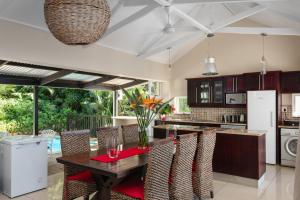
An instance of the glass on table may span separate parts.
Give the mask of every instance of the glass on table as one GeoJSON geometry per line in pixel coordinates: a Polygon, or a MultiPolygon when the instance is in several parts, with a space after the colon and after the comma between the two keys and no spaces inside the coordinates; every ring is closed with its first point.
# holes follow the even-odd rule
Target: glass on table
{"type": "Polygon", "coordinates": [[[109,158],[117,158],[119,153],[118,149],[118,145],[117,138],[115,137],[107,137],[106,140],[106,144],[107,154],[109,158]]]}

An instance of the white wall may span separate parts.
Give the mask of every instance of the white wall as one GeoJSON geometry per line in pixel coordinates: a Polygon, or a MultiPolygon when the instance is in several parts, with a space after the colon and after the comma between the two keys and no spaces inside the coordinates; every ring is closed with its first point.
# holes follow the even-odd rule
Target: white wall
{"type": "Polygon", "coordinates": [[[0,20],[0,59],[30,63],[62,68],[69,69],[83,70],[83,71],[103,73],[114,75],[126,76],[150,80],[169,81],[169,70],[167,66],[162,64],[138,58],[133,55],[128,54],[107,48],[94,44],[86,47],[78,46],[77,47],[67,46],[57,41],[49,32],[2,20],[0,20]]]}
{"type": "MultiPolygon", "coordinates": [[[[219,75],[238,74],[240,73],[260,71],[261,67],[259,61],[262,55],[262,41],[261,36],[255,35],[222,34],[221,34],[217,34],[212,40],[211,47],[211,54],[216,57],[217,66],[219,75]]],[[[267,36],[265,53],[268,63],[268,70],[280,70],[285,71],[300,70],[300,58],[299,54],[300,50],[300,37],[292,36],[267,36]]],[[[202,76],[204,58],[207,56],[207,40],[199,44],[187,54],[176,62],[172,67],[171,76],[171,96],[184,96],[187,92],[187,87],[185,78],[198,77],[202,76]]]]}

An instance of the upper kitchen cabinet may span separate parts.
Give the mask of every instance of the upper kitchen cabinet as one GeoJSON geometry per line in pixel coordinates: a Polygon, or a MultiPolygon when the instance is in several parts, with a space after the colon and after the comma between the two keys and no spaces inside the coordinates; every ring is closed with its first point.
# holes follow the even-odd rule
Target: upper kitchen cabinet
{"type": "Polygon", "coordinates": [[[280,77],[281,75],[281,71],[269,71],[271,72],[267,72],[267,74],[263,76],[261,76],[261,89],[264,90],[273,90],[280,91],[280,85],[281,81],[280,77]]]}
{"type": "Polygon", "coordinates": [[[218,106],[223,105],[224,101],[224,84],[222,76],[217,78],[206,78],[192,79],[188,79],[188,102],[189,106],[200,107],[214,106],[218,106]]]}
{"type": "Polygon", "coordinates": [[[188,105],[192,107],[197,105],[198,101],[197,103],[198,97],[198,89],[199,91],[198,85],[198,81],[194,79],[190,79],[188,80],[187,81],[187,86],[188,84],[187,91],[187,97],[188,105]]]}
{"type": "Polygon", "coordinates": [[[243,73],[244,79],[244,83],[246,92],[247,91],[256,90],[260,90],[260,83],[261,85],[260,81],[261,81],[260,77],[260,73],[245,73],[244,75],[243,73]]]}
{"type": "Polygon", "coordinates": [[[233,76],[228,76],[224,77],[225,88],[225,92],[228,93],[242,93],[246,92],[245,88],[245,84],[244,77],[243,75],[237,75],[233,76]]]}
{"type": "Polygon", "coordinates": [[[280,80],[281,72],[279,71],[269,71],[271,72],[267,72],[267,74],[263,76],[262,74],[258,72],[254,73],[247,73],[242,76],[244,76],[244,80],[245,88],[244,86],[245,91],[258,90],[274,90],[279,91],[280,89],[280,80]]]}
{"type": "Polygon", "coordinates": [[[281,91],[284,93],[293,93],[300,92],[300,72],[298,71],[296,72],[283,72],[281,76],[281,91]]]}

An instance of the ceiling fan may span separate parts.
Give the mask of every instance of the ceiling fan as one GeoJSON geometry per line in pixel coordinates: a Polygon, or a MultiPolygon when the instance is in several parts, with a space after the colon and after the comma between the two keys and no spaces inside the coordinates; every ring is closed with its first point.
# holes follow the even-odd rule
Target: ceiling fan
{"type": "MultiPolygon", "coordinates": [[[[150,41],[148,45],[143,48],[138,55],[139,58],[142,55],[151,48],[156,45],[160,43],[163,39],[163,38],[167,36],[168,37],[172,34],[180,32],[185,33],[194,33],[198,30],[194,27],[184,26],[179,26],[180,24],[180,20],[176,21],[178,22],[173,23],[171,19],[171,5],[166,5],[168,6],[163,6],[164,9],[167,17],[167,22],[163,29],[160,31],[153,32],[150,34],[156,34],[156,36],[150,41]]],[[[171,47],[168,47],[165,49],[169,48],[171,47]]]]}

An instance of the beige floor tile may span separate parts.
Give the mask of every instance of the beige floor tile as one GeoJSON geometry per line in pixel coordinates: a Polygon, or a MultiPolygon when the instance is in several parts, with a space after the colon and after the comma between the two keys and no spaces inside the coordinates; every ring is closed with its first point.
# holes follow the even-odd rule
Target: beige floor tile
{"type": "Polygon", "coordinates": [[[280,171],[279,172],[270,186],[269,186],[264,194],[263,199],[266,200],[291,200],[293,199],[293,195],[294,177],[295,172],[294,168],[281,167],[280,171]]]}
{"type": "Polygon", "coordinates": [[[214,194],[216,195],[221,189],[225,187],[228,183],[222,181],[214,180],[214,194]]]}
{"type": "MultiPolygon", "coordinates": [[[[21,196],[19,197],[13,198],[13,200],[32,200],[26,196],[21,196]]],[[[0,194],[0,200],[12,200],[10,198],[2,194],[0,194]]]]}

